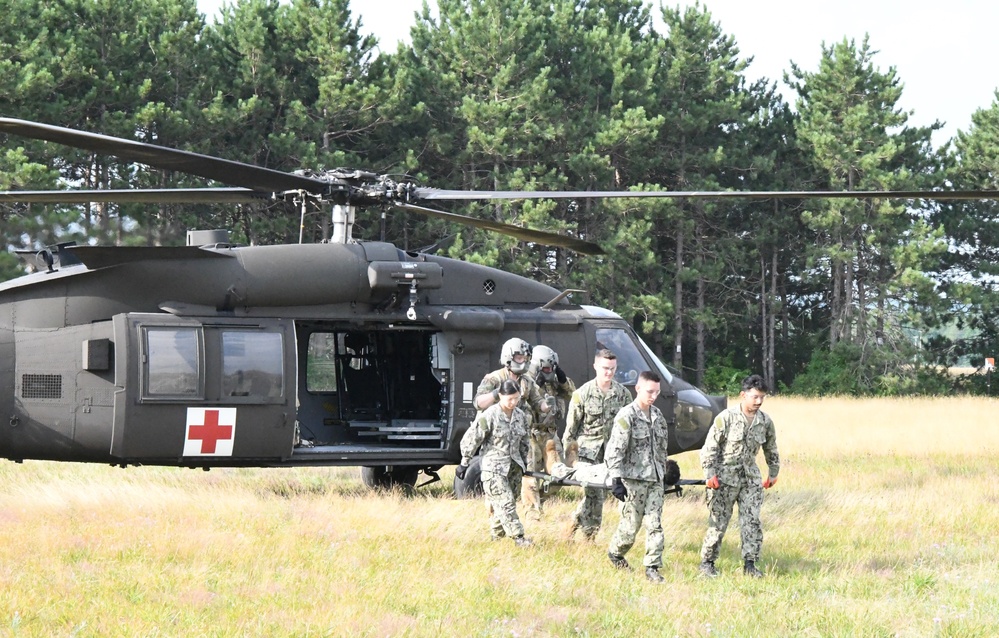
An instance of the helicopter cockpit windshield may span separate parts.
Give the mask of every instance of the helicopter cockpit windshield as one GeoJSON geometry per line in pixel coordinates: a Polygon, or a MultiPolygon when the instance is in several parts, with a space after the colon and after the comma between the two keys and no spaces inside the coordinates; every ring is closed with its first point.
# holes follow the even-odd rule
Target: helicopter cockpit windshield
{"type": "MultiPolygon", "coordinates": [[[[634,386],[640,373],[649,368],[647,360],[626,330],[619,328],[601,328],[596,330],[597,349],[607,348],[616,354],[618,362],[615,380],[626,386],[634,386]]],[[[672,382],[672,376],[643,342],[641,344],[647,355],[655,364],[662,377],[668,382],[672,382]]]]}
{"type": "Polygon", "coordinates": [[[638,337],[639,342],[649,358],[653,361],[659,374],[669,383],[673,382],[674,375],[670,368],[665,364],[661,360],[642,339],[638,337]]]}

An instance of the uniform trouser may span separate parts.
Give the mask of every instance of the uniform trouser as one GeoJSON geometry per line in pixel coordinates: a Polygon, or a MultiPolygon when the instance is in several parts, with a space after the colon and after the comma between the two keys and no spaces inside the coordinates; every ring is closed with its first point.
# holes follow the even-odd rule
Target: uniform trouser
{"type": "Polygon", "coordinates": [[[763,500],[763,489],[759,482],[754,481],[743,485],[730,485],[722,484],[717,490],[707,489],[707,502],[709,514],[708,528],[701,550],[701,560],[707,562],[714,562],[719,554],[721,543],[731,518],[734,505],[738,503],[742,555],[744,561],[758,561],[761,553],[763,534],[760,518],[760,512],[763,500]]]}
{"type": "MultiPolygon", "coordinates": [[[[530,452],[527,461],[529,471],[545,472],[545,446],[548,440],[554,440],[560,457],[563,456],[561,440],[557,437],[556,429],[536,429],[532,428],[530,438],[530,452]]],[[[543,480],[525,476],[522,483],[522,492],[521,497],[525,507],[530,509],[541,510],[543,480]]]]}
{"type": "MultiPolygon", "coordinates": [[[[598,532],[602,522],[602,512],[607,493],[606,489],[595,487],[584,487],[584,496],[574,513],[574,521],[587,537],[593,537],[598,532]]],[[[557,478],[566,478],[593,485],[608,484],[606,464],[593,464],[581,459],[571,469],[559,463],[552,474],[557,478]],[[563,468],[569,471],[559,472],[563,468]]]]}
{"type": "Polygon", "coordinates": [[[644,525],[646,532],[646,548],[643,564],[647,567],[661,567],[664,544],[664,535],[661,523],[661,519],[664,497],[664,487],[661,481],[643,481],[628,479],[622,479],[628,493],[621,507],[621,519],[609,546],[609,552],[619,556],[624,556],[634,544],[639,528],[644,525]]]}
{"type": "Polygon", "coordinates": [[[522,471],[517,465],[512,464],[507,475],[482,470],[481,478],[485,494],[485,500],[490,516],[490,523],[491,533],[494,538],[508,536],[516,538],[524,535],[524,528],[518,516],[516,509],[515,494],[521,490],[522,471]]]}

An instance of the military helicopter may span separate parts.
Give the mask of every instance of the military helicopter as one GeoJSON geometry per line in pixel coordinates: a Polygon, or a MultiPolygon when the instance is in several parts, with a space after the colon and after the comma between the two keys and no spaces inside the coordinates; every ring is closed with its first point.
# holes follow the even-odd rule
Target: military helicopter
{"type": "MultiPolygon", "coordinates": [[[[618,354],[618,381],[633,387],[640,370],[656,370],[667,382],[657,403],[669,420],[670,454],[700,448],[714,415],[725,407],[726,398],[706,395],[661,362],[621,316],[602,308],[574,303],[568,292],[497,269],[429,254],[406,252],[387,242],[354,240],[351,229],[359,207],[387,205],[586,254],[601,254],[601,247],[582,239],[458,215],[422,205],[430,201],[610,197],[803,197],[801,192],[754,193],[461,191],[427,188],[364,171],[339,169],[313,174],[289,173],[169,148],[30,121],[0,118],[0,133],[43,140],[229,184],[223,188],[152,190],[26,191],[0,193],[0,202],[80,203],[91,202],[241,203],[281,198],[330,207],[334,229],[330,243],[263,246],[234,246],[225,231],[191,231],[184,247],[110,247],[63,245],[23,255],[41,268],[0,285],[0,408],[7,424],[0,428],[0,455],[4,458],[201,468],[253,466],[359,466],[367,486],[415,485],[422,471],[432,483],[441,467],[460,461],[458,443],[476,413],[472,403],[477,384],[497,364],[501,343],[514,336],[555,349],[566,372],[579,383],[592,377],[593,352],[606,346],[618,354]]],[[[458,495],[472,494],[479,479],[474,467],[454,487],[458,495]]],[[[925,193],[866,193],[873,197],[922,197],[925,193]]],[[[826,192],[811,196],[862,197],[865,193],[826,192]]]]}

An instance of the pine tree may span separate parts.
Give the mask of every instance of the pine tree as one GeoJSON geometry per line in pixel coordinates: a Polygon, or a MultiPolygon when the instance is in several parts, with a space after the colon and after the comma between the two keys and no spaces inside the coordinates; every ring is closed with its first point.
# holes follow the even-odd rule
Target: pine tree
{"type": "MultiPolygon", "coordinates": [[[[9,2],[3,18],[8,22],[0,45],[11,53],[1,71],[6,88],[2,99],[4,114],[118,136],[156,143],[178,140],[194,107],[200,78],[198,37],[203,24],[192,0],[157,0],[149,3],[132,0],[70,0],[50,6],[24,0],[9,2]]],[[[34,207],[46,217],[44,225],[52,235],[40,241],[76,238],[123,243],[127,232],[137,225],[150,231],[150,241],[155,241],[155,209],[147,205],[119,205],[96,202],[88,206],[34,207]]],[[[168,185],[163,173],[94,153],[18,140],[38,163],[59,167],[61,178],[82,188],[120,188],[168,185]]]]}
{"type": "MultiPolygon", "coordinates": [[[[754,114],[753,99],[742,74],[747,65],[732,37],[724,34],[707,10],[697,5],[684,10],[663,8],[663,18],[668,30],[656,82],[658,103],[656,112],[666,119],[659,136],[658,165],[650,180],[669,189],[682,191],[739,188],[755,160],[745,153],[747,142],[742,138],[754,114]]],[[[669,215],[657,219],[653,231],[656,241],[653,251],[661,257],[665,288],[657,294],[672,294],[673,365],[681,370],[685,365],[684,344],[694,342],[693,366],[698,383],[703,381],[706,364],[706,345],[708,333],[719,328],[721,320],[712,310],[725,269],[728,219],[738,213],[738,205],[700,199],[680,200],[669,215]]],[[[663,352],[662,335],[653,335],[654,348],[663,352]]]]}
{"type": "MultiPolygon", "coordinates": [[[[940,317],[941,325],[952,325],[958,329],[953,339],[938,338],[935,344],[940,364],[953,365],[959,357],[970,356],[974,365],[982,365],[984,356],[994,356],[999,345],[999,202],[982,200],[950,203],[940,207],[933,219],[945,228],[949,250],[943,257],[940,272],[944,294],[951,304],[940,317]]],[[[978,109],[972,116],[972,123],[968,131],[958,131],[950,157],[950,181],[959,189],[999,189],[999,92],[995,100],[988,108],[978,109]]]]}
{"type": "MultiPolygon", "coordinates": [[[[924,268],[945,249],[941,229],[931,226],[914,202],[839,199],[813,203],[805,213],[804,220],[817,236],[810,258],[816,269],[811,275],[828,278],[829,346],[843,343],[857,347],[862,366],[880,351],[896,349],[899,363],[906,361],[911,341],[903,331],[917,323],[920,305],[934,303],[934,284],[924,268]]],[[[799,94],[797,136],[803,150],[809,154],[823,182],[818,187],[833,190],[900,190],[917,188],[933,175],[934,160],[929,150],[930,135],[939,125],[917,129],[906,127],[909,114],[896,107],[903,87],[893,68],[881,73],[873,64],[874,52],[865,38],[860,47],[847,39],[824,49],[818,72],[809,73],[792,64],[793,86],[799,94]]]]}
{"type": "MultiPolygon", "coordinates": [[[[359,25],[350,15],[347,0],[295,0],[290,6],[274,0],[243,0],[224,9],[219,22],[207,31],[205,39],[212,55],[211,101],[204,110],[204,121],[210,136],[206,139],[215,153],[230,159],[284,171],[364,166],[366,132],[379,125],[377,109],[381,87],[368,76],[375,40],[359,36],[359,25]]],[[[281,202],[267,206],[255,204],[242,206],[230,221],[240,238],[252,244],[299,240],[299,208],[281,202]]],[[[329,210],[312,211],[306,220],[310,241],[329,237],[329,210]]],[[[373,225],[370,219],[361,219],[358,225],[373,225]]]]}
{"type": "MultiPolygon", "coordinates": [[[[418,98],[425,107],[427,121],[421,154],[420,169],[437,183],[468,189],[604,189],[622,185],[619,178],[649,154],[640,151],[651,143],[658,122],[646,116],[638,100],[647,100],[651,82],[649,41],[643,34],[649,15],[639,2],[548,2],[516,0],[462,1],[439,2],[439,20],[425,14],[413,32],[413,44],[405,62],[414,77],[420,77],[418,98]]],[[[450,254],[515,270],[563,286],[586,276],[593,263],[557,248],[527,244],[475,231],[462,231],[450,254]]],[[[473,205],[464,211],[502,221],[582,236],[597,243],[614,236],[607,205],[585,200],[578,203],[543,201],[473,205]]]]}

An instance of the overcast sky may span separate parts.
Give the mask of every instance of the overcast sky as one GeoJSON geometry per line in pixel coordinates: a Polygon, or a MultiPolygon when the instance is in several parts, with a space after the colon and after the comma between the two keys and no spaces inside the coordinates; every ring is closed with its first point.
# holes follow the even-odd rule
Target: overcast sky
{"type": "MultiPolygon", "coordinates": [[[[710,0],[702,1],[725,33],[734,36],[743,58],[755,58],[746,74],[751,81],[764,76],[777,83],[786,100],[792,101],[795,95],[783,84],[782,77],[792,61],[807,72],[816,70],[823,46],[848,38],[856,40],[858,48],[865,34],[869,34],[874,63],[882,72],[894,65],[904,88],[899,106],[914,113],[910,121],[914,125],[926,125],[941,119],[947,127],[933,139],[937,145],[970,126],[973,111],[991,107],[999,81],[999,65],[995,64],[995,30],[999,20],[999,3],[965,0],[905,3],[886,0],[710,0]]],[[[363,29],[377,36],[383,50],[394,51],[399,40],[406,40],[424,0],[352,0],[353,15],[361,17],[363,29]]],[[[198,0],[202,11],[211,18],[223,0],[198,0]]],[[[659,0],[648,0],[659,25],[659,0]]],[[[665,2],[667,6],[692,6],[694,2],[665,2]]],[[[429,0],[432,9],[436,0],[429,0]]]]}

